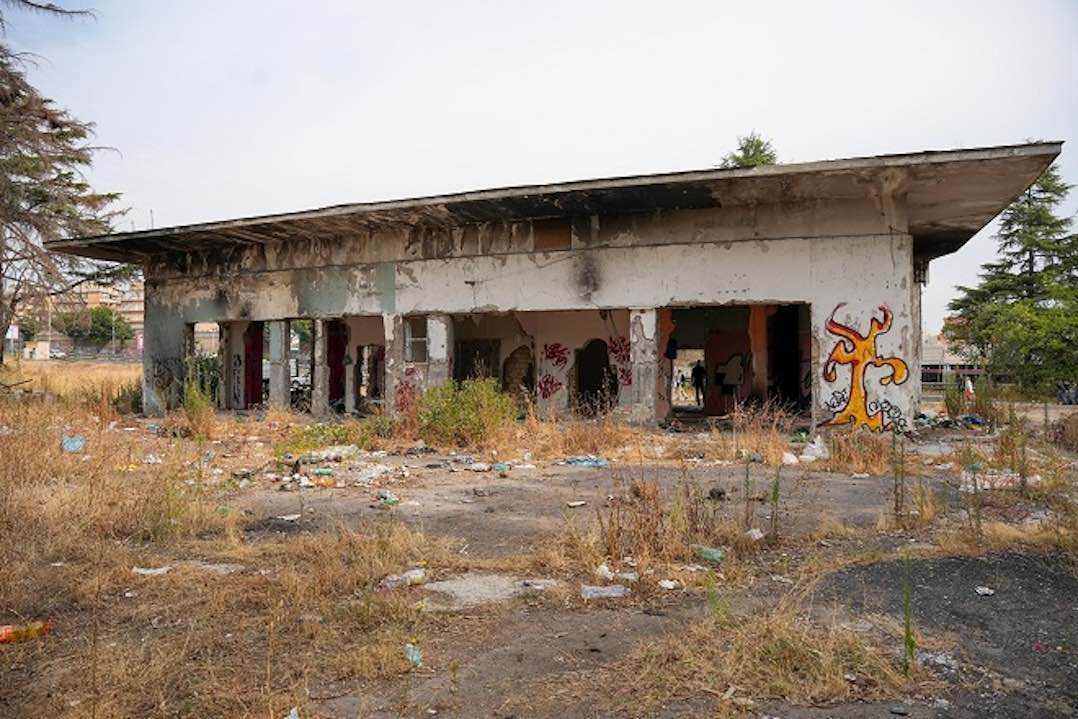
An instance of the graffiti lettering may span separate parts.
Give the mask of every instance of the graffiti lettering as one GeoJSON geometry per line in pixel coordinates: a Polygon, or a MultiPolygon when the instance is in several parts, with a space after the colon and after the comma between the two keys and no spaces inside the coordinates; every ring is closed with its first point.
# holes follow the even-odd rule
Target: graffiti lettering
{"type": "Polygon", "coordinates": [[[826,360],[823,371],[823,379],[828,382],[836,381],[836,365],[848,365],[851,369],[851,382],[848,395],[842,390],[836,392],[826,406],[836,413],[825,425],[863,427],[873,431],[897,429],[901,431],[906,426],[901,410],[885,400],[868,402],[865,384],[865,372],[868,367],[890,368],[891,372],[878,380],[880,385],[901,384],[908,380],[908,365],[899,357],[881,357],[876,345],[877,337],[889,331],[892,325],[893,314],[885,304],[878,307],[883,313],[882,321],[872,316],[868,334],[863,336],[855,330],[834,320],[834,316],[846,303],[837,305],[826,322],[827,331],[839,338],[826,360]]]}
{"type": "Polygon", "coordinates": [[[563,384],[550,374],[546,374],[541,379],[539,383],[539,391],[542,399],[549,399],[563,388],[563,384]]]}
{"type": "Polygon", "coordinates": [[[568,349],[563,345],[559,343],[553,343],[551,344],[545,344],[543,350],[545,359],[552,363],[555,367],[562,368],[568,364],[568,349]]]}

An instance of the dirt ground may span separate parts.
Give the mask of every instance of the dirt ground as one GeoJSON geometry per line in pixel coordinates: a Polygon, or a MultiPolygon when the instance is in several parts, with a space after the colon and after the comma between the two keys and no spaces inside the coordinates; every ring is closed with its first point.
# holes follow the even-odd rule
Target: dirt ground
{"type": "MultiPolygon", "coordinates": [[[[990,452],[995,440],[974,433],[926,431],[909,450],[915,472],[907,481],[932,498],[933,516],[917,516],[904,528],[889,522],[896,479],[891,473],[840,471],[803,463],[780,467],[717,458],[705,433],[679,439],[677,458],[621,459],[599,469],[513,456],[508,469],[474,467],[498,458],[431,450],[420,443],[405,451],[367,452],[346,447],[306,466],[280,457],[281,430],[256,418],[221,440],[203,443],[166,436],[155,421],[126,419],[106,430],[130,440],[126,467],[152,472],[156,461],[182,466],[189,486],[205,484],[219,501],[240,513],[244,551],[279,540],[296,544],[346,529],[366,538],[400,522],[428,537],[450,539],[454,559],[426,565],[422,584],[375,589],[423,615],[420,665],[379,672],[325,672],[303,677],[300,717],[512,717],[703,716],[812,717],[1069,717],[1078,711],[1078,578],[1073,557],[1037,540],[967,546],[954,538],[972,521],[969,496],[961,492],[955,454],[960,446],[990,452]],[[918,679],[897,692],[857,684],[876,680],[849,667],[852,701],[784,702],[774,693],[704,677],[684,685],[637,671],[641,651],[688,636],[720,612],[727,618],[708,640],[721,645],[740,628],[749,630],[776,608],[796,601],[797,616],[822,629],[851,632],[898,662],[903,640],[892,629],[904,622],[905,561],[908,556],[911,617],[917,636],[918,679]],[[610,519],[617,508],[639,506],[636,486],[653,481],[665,507],[695,495],[716,525],[779,529],[777,541],[738,538],[718,564],[607,557],[611,572],[637,572],[633,579],[599,577],[600,556],[574,555],[564,545],[610,519]],[[624,584],[631,592],[621,599],[583,600],[584,585],[624,584]],[[633,706],[630,689],[647,686],[657,699],[633,706]],[[778,471],[778,521],[772,525],[772,481],[778,471]],[[284,482],[297,468],[305,479],[284,482]]],[[[92,627],[84,611],[65,598],[53,610],[70,625],[19,655],[0,649],[0,683],[26,688],[80,652],[92,627]]],[[[257,582],[282,571],[254,554],[232,569],[217,557],[203,544],[185,545],[171,564],[184,566],[212,594],[214,583],[257,582]]],[[[983,519],[1034,533],[1057,517],[1058,507],[1046,494],[986,493],[979,506],[983,519]]],[[[111,602],[161,601],[165,578],[120,575],[111,602]]],[[[151,639],[165,615],[134,609],[116,617],[151,639]]],[[[46,703],[56,715],[89,716],[86,705],[49,688],[46,703]]],[[[312,629],[276,652],[315,653],[318,630],[312,629]]],[[[13,717],[35,715],[22,698],[3,691],[0,700],[13,717]]],[[[314,626],[331,622],[324,611],[293,607],[289,616],[314,626]]],[[[269,668],[253,660],[239,671],[270,685],[269,668]]],[[[279,703],[236,711],[241,715],[285,716],[279,703]]],[[[1073,496],[1075,463],[1066,456],[1063,494],[1073,496]]],[[[187,716],[162,698],[150,714],[187,716]]],[[[196,655],[181,660],[204,671],[196,655]]],[[[655,430],[655,445],[671,437],[655,430]]],[[[369,640],[356,633],[356,647],[369,640]]]]}

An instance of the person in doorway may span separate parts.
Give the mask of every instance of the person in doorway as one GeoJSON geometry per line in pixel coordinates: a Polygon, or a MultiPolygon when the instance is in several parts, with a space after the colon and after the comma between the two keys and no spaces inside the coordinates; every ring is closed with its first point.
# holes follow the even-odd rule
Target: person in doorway
{"type": "Polygon", "coordinates": [[[691,371],[691,378],[695,393],[695,397],[697,406],[702,406],[707,373],[700,360],[697,360],[691,371]]]}

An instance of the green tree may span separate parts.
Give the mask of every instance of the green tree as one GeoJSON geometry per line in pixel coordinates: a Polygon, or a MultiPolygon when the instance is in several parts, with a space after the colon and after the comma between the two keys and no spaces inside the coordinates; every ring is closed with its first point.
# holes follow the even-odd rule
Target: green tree
{"type": "Polygon", "coordinates": [[[746,136],[739,136],[737,149],[723,157],[721,167],[726,169],[741,168],[746,168],[764,165],[771,165],[777,163],[777,156],[769,140],[765,139],[755,131],[746,136]]]}
{"type": "Polygon", "coordinates": [[[88,337],[94,343],[100,345],[115,342],[117,346],[122,347],[124,342],[131,340],[134,336],[133,329],[125,318],[112,308],[105,306],[96,306],[90,312],[90,326],[88,337]]]}
{"type": "Polygon", "coordinates": [[[18,320],[19,333],[24,342],[30,342],[35,338],[39,330],[39,323],[33,317],[24,317],[18,320]]]}
{"type": "Polygon", "coordinates": [[[966,349],[968,354],[994,375],[1004,375],[1033,393],[1047,391],[1055,381],[1078,378],[1078,235],[1071,234],[1072,219],[1058,214],[1072,186],[1062,181],[1057,164],[1052,166],[1002,213],[998,233],[999,255],[996,261],[983,264],[977,287],[958,287],[958,296],[948,305],[955,318],[944,329],[950,339],[966,349]]]}
{"type": "MultiPolygon", "coordinates": [[[[51,253],[43,248],[43,240],[108,233],[118,212],[113,207],[117,194],[95,192],[84,178],[96,149],[91,145],[92,125],[78,120],[38,92],[26,79],[24,57],[13,52],[5,43],[0,43],[0,224],[0,334],[5,332],[23,305],[34,300],[43,304],[51,297],[68,294],[78,284],[134,274],[133,268],[51,253]]],[[[0,0],[0,27],[7,21],[1,9],[11,7],[62,16],[87,14],[83,11],[67,10],[51,3],[22,0],[0,0]]]]}

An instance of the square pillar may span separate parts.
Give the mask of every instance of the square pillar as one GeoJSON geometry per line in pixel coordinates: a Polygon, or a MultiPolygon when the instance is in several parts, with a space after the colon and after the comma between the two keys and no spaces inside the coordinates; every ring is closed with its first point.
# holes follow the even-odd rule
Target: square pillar
{"type": "Polygon", "coordinates": [[[290,329],[288,320],[269,321],[269,349],[270,359],[269,394],[269,403],[273,406],[284,408],[289,408],[291,399],[289,351],[290,339],[290,329]]]}
{"type": "Polygon", "coordinates": [[[428,345],[428,364],[426,376],[426,387],[444,383],[451,380],[453,376],[453,351],[454,347],[453,324],[452,318],[448,315],[442,314],[433,314],[426,317],[428,345]]]}
{"type": "Polygon", "coordinates": [[[656,309],[631,309],[629,318],[630,338],[630,355],[632,376],[631,403],[628,408],[630,420],[644,424],[658,421],[658,384],[660,380],[659,363],[660,358],[658,313],[656,309]]]}
{"type": "Polygon", "coordinates": [[[149,416],[162,416],[168,411],[181,405],[185,368],[184,363],[188,333],[182,314],[172,306],[158,302],[156,294],[151,286],[147,286],[147,294],[145,302],[145,326],[143,360],[143,412],[149,416]]]}
{"type": "Polygon", "coordinates": [[[383,329],[385,341],[385,365],[383,394],[384,400],[384,410],[390,417],[396,413],[397,395],[398,384],[403,378],[405,366],[404,357],[404,338],[403,317],[399,314],[383,314],[383,329]]]}
{"type": "Polygon", "coordinates": [[[329,368],[327,362],[327,321],[322,319],[315,319],[312,323],[313,356],[311,371],[311,413],[316,416],[325,416],[330,414],[329,397],[329,368]]]}

